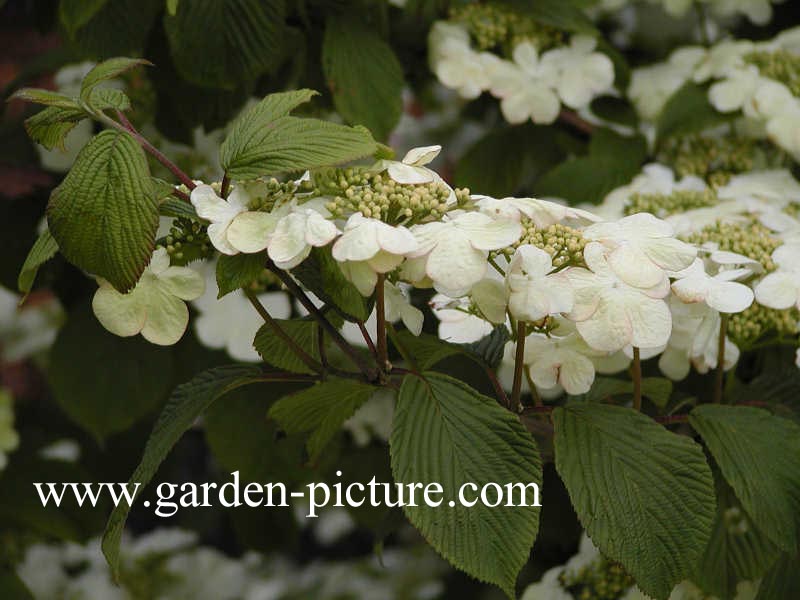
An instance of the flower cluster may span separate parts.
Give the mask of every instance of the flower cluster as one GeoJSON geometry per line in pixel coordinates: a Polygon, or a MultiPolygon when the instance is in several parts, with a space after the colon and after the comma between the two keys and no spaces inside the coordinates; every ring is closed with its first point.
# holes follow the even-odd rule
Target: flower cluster
{"type": "Polygon", "coordinates": [[[19,444],[19,436],[14,427],[13,397],[6,389],[0,389],[0,472],[4,469],[8,460],[7,454],[14,451],[19,444]]]}
{"type": "MultiPolygon", "coordinates": [[[[568,43],[561,43],[563,36],[551,33],[549,28],[521,26],[510,31],[505,19],[495,19],[493,27],[467,27],[471,22],[492,23],[492,19],[478,18],[472,13],[484,11],[504,14],[499,7],[468,8],[466,20],[440,21],[434,24],[429,35],[429,58],[432,70],[443,85],[456,90],[463,98],[472,99],[487,91],[500,100],[502,113],[508,122],[515,124],[531,120],[536,123],[552,123],[559,115],[562,103],[572,109],[583,109],[596,97],[612,90],[614,79],[614,67],[610,58],[597,50],[597,39],[584,35],[573,35],[568,43]],[[473,48],[473,37],[478,49],[473,48]],[[486,48],[497,48],[497,53],[486,48]]],[[[510,18],[507,23],[525,22],[524,17],[510,18]]]]}

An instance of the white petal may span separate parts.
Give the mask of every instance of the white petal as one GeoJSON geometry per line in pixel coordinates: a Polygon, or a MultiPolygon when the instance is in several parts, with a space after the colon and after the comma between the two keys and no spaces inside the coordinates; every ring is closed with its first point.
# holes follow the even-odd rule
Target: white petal
{"type": "Polygon", "coordinates": [[[518,240],[522,233],[521,225],[517,222],[503,219],[493,220],[480,213],[467,213],[458,219],[457,225],[460,230],[467,234],[469,241],[473,247],[479,250],[494,250],[509,246],[518,240]],[[482,219],[472,218],[473,215],[482,219]]]}
{"type": "Polygon", "coordinates": [[[416,251],[419,245],[416,239],[409,229],[403,226],[393,226],[380,222],[377,228],[377,239],[381,248],[390,253],[398,255],[405,255],[416,251]]]}
{"type": "Polygon", "coordinates": [[[198,273],[192,269],[187,267],[171,267],[158,276],[158,283],[167,292],[183,300],[193,300],[200,297],[205,292],[205,279],[198,273]]]}
{"type": "Polygon", "coordinates": [[[558,378],[559,370],[558,365],[554,363],[546,357],[542,358],[533,362],[529,367],[529,372],[534,383],[539,387],[547,389],[555,386],[558,382],[558,378]]]}
{"type": "Polygon", "coordinates": [[[511,262],[510,271],[516,272],[535,277],[543,277],[553,269],[552,258],[548,252],[529,244],[525,244],[517,248],[511,262]]]}
{"type": "Polygon", "coordinates": [[[626,308],[622,303],[610,301],[606,296],[599,300],[595,313],[588,319],[576,323],[576,329],[591,348],[598,350],[611,352],[619,350],[626,346],[630,342],[632,335],[632,326],[626,314],[626,308]]]}
{"type": "Polygon", "coordinates": [[[413,148],[407,152],[402,161],[405,164],[415,166],[422,166],[429,163],[434,160],[441,150],[441,145],[433,145],[429,146],[413,148]]]}
{"type": "Polygon", "coordinates": [[[401,317],[404,324],[409,331],[415,336],[419,336],[422,330],[424,319],[423,313],[419,309],[407,303],[401,310],[401,317]]]}
{"type": "Polygon", "coordinates": [[[672,327],[671,314],[667,305],[664,301],[650,298],[635,292],[626,292],[624,301],[627,316],[631,324],[632,332],[630,343],[634,346],[642,348],[647,348],[664,345],[668,342],[672,327]]]}
{"type": "Polygon", "coordinates": [[[128,337],[138,334],[143,328],[146,318],[146,310],[139,294],[136,290],[124,295],[120,293],[105,281],[101,281],[100,286],[93,297],[92,304],[93,312],[104,328],[116,335],[123,337],[128,337]]]}
{"type": "Polygon", "coordinates": [[[352,261],[339,263],[340,268],[347,279],[352,282],[361,294],[366,297],[372,296],[377,280],[377,274],[366,262],[352,261]]]}
{"type": "Polygon", "coordinates": [[[751,288],[740,283],[723,281],[715,283],[709,291],[706,301],[709,306],[723,313],[738,313],[743,311],[751,305],[754,298],[754,294],[751,288]]]}
{"type": "Polygon", "coordinates": [[[212,222],[207,229],[207,233],[212,244],[219,252],[228,255],[234,255],[239,253],[239,250],[232,245],[228,240],[227,235],[227,231],[229,226],[229,222],[212,222]]]}
{"type": "Polygon", "coordinates": [[[563,351],[560,353],[561,363],[559,382],[564,388],[567,393],[573,395],[582,394],[588,392],[594,380],[595,374],[595,369],[591,360],[587,357],[575,351],[563,351]]]}
{"type": "Polygon", "coordinates": [[[767,275],[764,279],[759,282],[755,288],[755,298],[761,304],[770,308],[779,309],[786,309],[798,303],[798,295],[800,291],[796,276],[779,270],[767,275]]]}
{"type": "Polygon", "coordinates": [[[647,257],[660,268],[672,271],[679,271],[686,268],[691,265],[697,255],[697,249],[691,245],[674,238],[666,237],[665,238],[653,239],[641,244],[642,249],[647,257]]]}
{"type": "Polygon", "coordinates": [[[338,230],[334,224],[315,211],[311,210],[307,210],[305,214],[306,216],[306,230],[305,239],[308,244],[315,247],[325,246],[336,237],[338,230]]]}
{"type": "Polygon", "coordinates": [[[608,254],[608,264],[619,278],[629,285],[641,288],[649,288],[659,284],[665,277],[664,271],[648,259],[644,254],[638,244],[631,242],[623,242],[608,254]]]}
{"type": "Polygon", "coordinates": [[[192,191],[190,197],[191,202],[200,217],[215,222],[228,222],[239,213],[243,211],[242,207],[230,204],[218,196],[211,186],[203,184],[195,187],[192,191]]]}
{"type": "Polygon", "coordinates": [[[502,282],[492,279],[486,279],[482,280],[475,285],[471,292],[471,296],[478,308],[485,317],[492,322],[498,324],[504,323],[506,319],[506,297],[505,288],[502,282]]]}
{"type": "Polygon", "coordinates": [[[690,362],[686,352],[670,347],[668,347],[661,355],[659,359],[659,368],[668,378],[674,381],[680,381],[686,378],[690,370],[690,362]]]}
{"type": "Polygon", "coordinates": [[[268,252],[271,259],[276,262],[290,262],[309,249],[306,240],[306,216],[299,213],[292,213],[280,219],[269,241],[268,252]]]}
{"type": "Polygon", "coordinates": [[[394,270],[396,268],[403,262],[404,258],[400,256],[381,250],[377,254],[367,261],[364,261],[377,273],[387,273],[394,270]]]}
{"type": "Polygon", "coordinates": [[[704,273],[699,275],[685,277],[674,282],[671,287],[676,296],[683,302],[690,303],[702,302],[706,300],[710,288],[713,284],[709,277],[704,273]]]}
{"type": "Polygon", "coordinates": [[[473,248],[467,239],[459,235],[442,238],[429,256],[426,265],[426,273],[433,281],[437,290],[452,297],[460,297],[464,295],[485,276],[488,264],[484,253],[473,248]]]}
{"type": "Polygon", "coordinates": [[[181,338],[187,327],[189,318],[189,312],[184,302],[178,298],[164,291],[154,289],[146,298],[147,319],[141,333],[143,337],[152,343],[160,345],[173,345],[181,338]]]}
{"type": "Polygon", "coordinates": [[[408,165],[400,162],[392,161],[387,168],[388,175],[395,181],[402,184],[406,184],[415,185],[433,182],[434,178],[433,171],[425,168],[408,165]]]}
{"type": "Polygon", "coordinates": [[[227,234],[227,240],[231,246],[241,252],[248,253],[255,253],[263,250],[268,246],[270,235],[274,232],[278,219],[274,214],[259,212],[243,212],[235,217],[228,227],[227,234]]]}

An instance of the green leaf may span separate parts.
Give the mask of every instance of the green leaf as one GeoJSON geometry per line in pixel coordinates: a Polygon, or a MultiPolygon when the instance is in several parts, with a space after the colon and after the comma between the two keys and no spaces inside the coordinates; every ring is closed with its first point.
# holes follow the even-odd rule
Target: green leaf
{"type": "Polygon", "coordinates": [[[672,433],[646,416],[629,408],[593,403],[572,403],[553,412],[556,467],[568,490],[574,507],[589,536],[605,556],[620,563],[635,579],[640,589],[657,600],[667,599],[674,585],[690,575],[708,543],[716,507],[712,476],[701,447],[689,438],[672,433]]]}
{"type": "Polygon", "coordinates": [[[25,129],[31,139],[49,150],[56,148],[64,150],[64,141],[67,135],[77,124],[88,116],[82,109],[71,109],[52,106],[42,110],[25,120],[25,129]]]}
{"type": "Polygon", "coordinates": [[[312,432],[308,440],[307,445],[310,461],[315,462],[320,453],[346,420],[352,416],[370,397],[376,391],[375,387],[358,381],[345,379],[330,379],[279,400],[270,408],[269,416],[277,421],[283,430],[290,434],[312,432]]]}
{"type": "Polygon", "coordinates": [[[597,35],[598,32],[589,18],[570,0],[503,0],[508,4],[525,11],[528,16],[543,24],[565,31],[590,35],[597,35]]]}
{"type": "Polygon", "coordinates": [[[169,41],[172,58],[177,69],[187,81],[206,87],[233,88],[243,80],[253,80],[277,66],[277,60],[281,58],[284,33],[285,0],[184,0],[178,4],[174,16],[168,13],[164,18],[164,27],[169,41]]]}
{"type": "Polygon", "coordinates": [[[322,62],[327,84],[332,93],[335,108],[349,124],[363,124],[380,139],[386,139],[399,120],[402,110],[402,92],[404,83],[402,67],[389,44],[382,39],[375,30],[355,18],[344,16],[327,18],[322,47],[322,62]]]}
{"type": "Polygon", "coordinates": [[[265,264],[267,259],[266,252],[261,253],[229,255],[221,255],[216,265],[216,279],[218,286],[218,298],[221,298],[231,292],[240,288],[245,287],[257,280],[265,270],[265,264]]]}
{"type": "Polygon", "coordinates": [[[96,136],[81,150],[71,170],[61,184],[52,192],[47,209],[48,226],[66,259],[81,268],[106,279],[123,294],[133,288],[149,262],[153,250],[158,222],[158,211],[147,160],[142,149],[129,134],[113,130],[105,130],[96,136]]]}
{"type": "Polygon", "coordinates": [[[500,364],[504,355],[505,347],[510,338],[508,328],[504,325],[497,325],[490,333],[479,340],[475,342],[461,345],[467,352],[481,359],[489,366],[495,370],[500,364]]]}
{"type": "Polygon", "coordinates": [[[692,82],[688,82],[671,96],[660,113],[656,126],[658,144],[669,137],[682,134],[694,133],[731,121],[738,113],[725,114],[718,111],[711,105],[708,99],[708,85],[699,85],[692,82]]]}
{"type": "Polygon", "coordinates": [[[120,90],[113,88],[95,88],[91,90],[88,104],[96,110],[106,110],[110,109],[122,111],[130,110],[131,105],[130,100],[126,94],[120,90]]]}
{"type": "MultiPolygon", "coordinates": [[[[479,503],[470,508],[460,505],[457,493],[463,484],[471,482],[480,488],[489,482],[499,484],[506,493],[505,485],[516,483],[542,485],[541,461],[533,439],[516,416],[461,382],[444,375],[428,372],[423,377],[406,376],[400,389],[390,442],[392,470],[396,483],[440,484],[444,490],[443,501],[440,507],[432,507],[423,502],[402,508],[408,518],[434,548],[453,565],[479,580],[495,584],[513,598],[516,576],[527,561],[538,530],[539,507],[507,507],[503,505],[491,508],[479,503]]],[[[526,504],[534,503],[533,490],[527,489],[526,504]]],[[[519,505],[521,498],[518,490],[513,501],[519,505]]],[[[467,500],[471,500],[471,489],[467,488],[467,500]]],[[[486,493],[491,501],[494,491],[486,493]]]]}
{"type": "Polygon", "coordinates": [[[101,10],[108,0],[61,0],[59,4],[59,12],[60,20],[70,36],[73,36],[78,29],[86,24],[101,10]]]}
{"type": "Polygon", "coordinates": [[[99,439],[124,430],[158,407],[168,395],[172,374],[172,354],[168,348],[155,347],[139,337],[122,338],[105,331],[88,308],[70,314],[66,324],[59,333],[49,355],[48,377],[54,397],[70,418],[99,439]]]}
{"type": "Polygon", "coordinates": [[[39,104],[75,111],[79,111],[83,112],[75,100],[65,95],[55,92],[47,90],[35,88],[22,88],[13,94],[9,99],[18,99],[39,104]]]}
{"type": "Polygon", "coordinates": [[[596,130],[592,136],[589,146],[589,156],[611,156],[623,163],[638,167],[647,157],[647,144],[645,138],[641,135],[627,136],[619,134],[608,128],[601,128],[596,130]]]}
{"type": "Polygon", "coordinates": [[[422,332],[419,336],[415,336],[410,332],[406,330],[402,330],[397,333],[400,342],[404,348],[408,350],[420,370],[429,370],[439,362],[448,358],[454,356],[464,353],[464,348],[440,339],[438,336],[422,332]]]}
{"type": "Polygon", "coordinates": [[[784,554],[766,574],[762,580],[755,600],[785,600],[795,598],[800,598],[800,556],[792,556],[784,554]]]}
{"type": "MultiPolygon", "coordinates": [[[[160,415],[146,444],[142,458],[129,480],[129,484],[141,483],[140,490],[146,487],[169,452],[181,436],[208,407],[217,399],[233,389],[258,381],[260,373],[258,367],[232,365],[210,369],[201,373],[190,381],[177,387],[160,415]]],[[[125,524],[130,508],[124,501],[115,507],[109,518],[102,542],[102,550],[110,566],[114,579],[118,581],[120,570],[120,543],[125,524]]]]}
{"type": "MultiPolygon", "coordinates": [[[[277,336],[269,326],[265,324],[258,331],[253,342],[254,347],[264,361],[279,369],[295,373],[314,374],[315,372],[308,367],[282,339],[277,336]]],[[[307,319],[284,320],[276,319],[276,322],[288,336],[312,357],[318,361],[320,357],[316,325],[314,321],[307,319]]]]}
{"type": "Polygon", "coordinates": [[[159,215],[177,218],[183,218],[191,220],[200,220],[192,204],[174,197],[168,196],[174,189],[173,185],[156,179],[155,183],[157,190],[156,196],[166,197],[159,205],[159,215]],[[161,184],[167,184],[162,186],[161,184]]]}
{"type": "Polygon", "coordinates": [[[22,581],[14,570],[10,567],[0,567],[0,590],[3,590],[4,596],[7,600],[35,600],[33,595],[22,581]]]}
{"type": "Polygon", "coordinates": [[[728,485],[719,477],[715,477],[717,487],[718,505],[716,518],[710,541],[691,578],[704,592],[725,600],[732,599],[736,596],[737,582],[747,580],[754,581],[759,579],[779,555],[779,550],[758,530],[750,519],[743,511],[740,503],[728,485]]]}
{"type": "MultiPolygon", "coordinates": [[[[629,396],[633,394],[633,385],[631,381],[608,377],[597,377],[594,382],[589,392],[575,397],[590,402],[601,402],[617,396],[629,396]]],[[[670,380],[662,377],[647,377],[642,379],[642,395],[650,399],[658,408],[664,408],[668,402],[672,393],[673,385],[670,380]]]]}
{"type": "Polygon", "coordinates": [[[460,187],[469,187],[491,196],[498,197],[511,195],[530,182],[534,178],[552,168],[565,158],[563,150],[552,140],[553,128],[546,126],[525,125],[493,129],[470,146],[458,162],[454,176],[456,185],[460,187]]]}
{"type": "Polygon", "coordinates": [[[113,79],[133,68],[140,65],[153,65],[148,61],[143,59],[122,57],[115,57],[102,62],[97,65],[89,71],[82,81],[81,86],[80,96],[83,101],[88,102],[92,101],[92,92],[99,83],[113,79]]]}
{"type": "Polygon", "coordinates": [[[220,163],[231,179],[252,179],[269,174],[277,174],[335,165],[371,155],[376,149],[376,144],[367,130],[362,127],[349,127],[315,119],[284,116],[273,120],[260,118],[241,120],[220,147],[220,163]]]}
{"type": "Polygon", "coordinates": [[[346,279],[331,253],[330,247],[314,248],[308,258],[292,270],[292,274],[310,291],[325,303],[336,307],[347,318],[352,321],[366,321],[370,313],[366,301],[351,282],[346,279]]]}
{"type": "Polygon", "coordinates": [[[58,250],[58,245],[47,228],[37,239],[27,256],[19,274],[17,283],[19,291],[26,295],[31,291],[37,274],[40,267],[54,256],[58,250]]]}
{"type": "Polygon", "coordinates": [[[791,553],[797,553],[800,536],[800,426],[793,422],[773,415],[764,410],[752,407],[705,404],[696,408],[690,413],[690,423],[698,431],[745,510],[759,528],[782,549],[791,553]]]}
{"type": "Polygon", "coordinates": [[[179,3],[179,0],[166,0],[166,6],[167,12],[170,16],[174,16],[176,14],[179,3]]]}

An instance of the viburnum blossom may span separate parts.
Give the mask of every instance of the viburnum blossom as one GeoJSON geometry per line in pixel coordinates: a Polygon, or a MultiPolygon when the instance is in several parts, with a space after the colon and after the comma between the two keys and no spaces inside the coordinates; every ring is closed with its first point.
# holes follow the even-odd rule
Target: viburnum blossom
{"type": "Polygon", "coordinates": [[[574,331],[563,336],[538,334],[530,334],[525,341],[524,363],[527,367],[532,381],[538,388],[549,389],[559,385],[569,394],[574,395],[588,392],[595,378],[595,366],[590,357],[603,353],[592,350],[580,336],[574,331]]]}
{"type": "Polygon", "coordinates": [[[483,195],[472,195],[471,197],[482,212],[496,218],[505,218],[519,221],[523,217],[530,218],[537,227],[544,228],[567,219],[572,219],[584,222],[595,222],[602,219],[588,211],[542,199],[509,197],[498,199],[483,195]]]}
{"type": "Polygon", "coordinates": [[[208,235],[211,242],[218,251],[224,254],[231,255],[237,254],[239,250],[228,240],[228,229],[236,216],[247,211],[250,199],[244,188],[236,188],[232,190],[227,200],[220,197],[209,184],[200,184],[193,189],[190,197],[192,203],[200,217],[210,221],[208,228],[208,235]]]}
{"type": "Polygon", "coordinates": [[[364,217],[361,213],[354,213],[347,221],[342,235],[337,239],[332,248],[333,257],[340,262],[343,273],[359,290],[364,296],[372,295],[377,279],[377,274],[386,273],[393,270],[401,264],[405,257],[418,249],[418,242],[414,235],[405,226],[392,226],[377,219],[364,217]]]}
{"type": "Polygon", "coordinates": [[[416,336],[420,335],[423,326],[424,316],[422,312],[417,308],[411,305],[406,294],[402,288],[385,280],[384,285],[385,317],[387,321],[392,322],[401,321],[412,334],[416,336]]]}
{"type": "Polygon", "coordinates": [[[608,56],[596,50],[597,40],[594,36],[573,35],[568,46],[561,47],[548,51],[542,58],[542,69],[546,71],[552,70],[556,75],[555,87],[561,100],[569,107],[577,109],[587,106],[593,97],[611,90],[614,82],[614,65],[608,56]]]}
{"type": "Polygon", "coordinates": [[[146,340],[159,345],[172,345],[181,338],[188,324],[189,314],[185,301],[196,299],[204,293],[205,281],[196,271],[186,267],[170,266],[170,260],[165,248],[159,248],[153,254],[149,265],[145,270],[135,288],[127,294],[120,293],[107,281],[99,279],[99,287],[93,298],[92,305],[94,313],[102,325],[111,332],[122,337],[129,337],[140,333],[146,340]]]}
{"type": "Polygon", "coordinates": [[[442,83],[450,88],[456,89],[461,96],[468,99],[477,98],[489,85],[489,79],[479,53],[471,49],[468,32],[460,25],[439,21],[434,24],[429,35],[430,56],[431,69],[442,83]]]}
{"type": "MultiPolygon", "coordinates": [[[[751,288],[735,280],[752,275],[753,270],[746,268],[721,270],[713,276],[707,273],[705,264],[699,257],[690,267],[675,274],[677,280],[672,285],[672,290],[678,298],[687,303],[704,302],[710,307],[720,312],[727,313],[737,313],[743,311],[752,304],[754,296],[751,288]]],[[[752,262],[747,257],[742,257],[745,262],[752,262]]]]}
{"type": "Polygon", "coordinates": [[[527,244],[518,247],[512,259],[506,277],[509,295],[508,308],[513,317],[521,321],[536,322],[549,315],[569,312],[573,309],[574,298],[569,278],[563,273],[554,273],[551,255],[539,248],[527,244]]]}
{"type": "Polygon", "coordinates": [[[431,301],[431,307],[435,316],[439,319],[438,334],[441,339],[453,343],[469,343],[477,341],[490,333],[494,327],[492,323],[470,312],[470,302],[468,298],[454,299],[442,294],[436,294],[431,301]]]}
{"type": "Polygon", "coordinates": [[[419,244],[418,249],[410,253],[409,257],[415,261],[420,275],[426,275],[432,280],[436,290],[456,298],[464,295],[485,276],[488,268],[487,258],[488,252],[510,246],[520,237],[522,231],[519,223],[508,219],[495,219],[478,212],[459,211],[449,212],[441,221],[412,226],[411,230],[419,244]]]}
{"type": "Polygon", "coordinates": [[[696,248],[673,237],[674,231],[670,224],[648,213],[638,213],[613,222],[595,224],[586,228],[583,233],[585,239],[599,242],[605,246],[608,252],[608,264],[617,277],[629,285],[642,288],[651,288],[663,283],[666,278],[666,271],[679,271],[688,267],[694,259],[697,253],[696,248]]]}
{"type": "Polygon", "coordinates": [[[611,352],[619,350],[629,345],[641,348],[650,348],[664,345],[670,336],[672,315],[663,299],[669,292],[669,281],[665,278],[652,288],[644,289],[626,284],[611,267],[602,245],[596,242],[586,245],[584,256],[589,269],[571,268],[565,271],[574,290],[574,307],[568,318],[574,321],[580,334],[593,349],[611,352]]]}
{"type": "Polygon", "coordinates": [[[800,307],[800,243],[783,244],[772,253],[772,261],[778,266],[777,270],[765,276],[755,287],[755,299],[762,305],[776,309],[785,309],[794,306],[800,307]]]}

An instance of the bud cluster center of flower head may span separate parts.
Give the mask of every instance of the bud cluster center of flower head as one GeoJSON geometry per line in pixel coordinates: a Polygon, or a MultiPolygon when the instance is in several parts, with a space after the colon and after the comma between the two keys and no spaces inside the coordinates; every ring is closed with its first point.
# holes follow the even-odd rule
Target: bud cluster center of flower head
{"type": "Polygon", "coordinates": [[[207,226],[198,221],[187,218],[176,218],[173,222],[168,235],[160,241],[158,245],[165,248],[169,256],[171,265],[184,265],[196,260],[210,259],[215,255],[215,250],[209,239],[207,232],[207,226]]]}
{"type": "Polygon", "coordinates": [[[800,56],[783,49],[772,51],[755,51],[744,57],[746,61],[756,66],[762,76],[775,80],[785,85],[794,96],[800,97],[800,56]]]}
{"type": "Polygon", "coordinates": [[[310,197],[314,196],[314,186],[309,180],[280,182],[276,178],[272,177],[268,179],[248,182],[243,184],[251,198],[248,208],[253,211],[269,212],[275,208],[296,198],[298,194],[304,194],[310,197]]]}
{"type": "Polygon", "coordinates": [[[461,22],[468,30],[480,50],[486,50],[500,46],[509,53],[520,42],[527,41],[531,43],[540,51],[563,44],[565,36],[561,30],[541,23],[509,6],[492,3],[468,3],[451,9],[451,18],[461,22]]]}
{"type": "Polygon", "coordinates": [[[499,251],[510,258],[519,246],[529,244],[541,249],[550,254],[554,268],[560,268],[567,266],[585,266],[583,251],[587,243],[580,230],[558,223],[543,228],[537,227],[531,219],[524,218],[520,221],[524,231],[518,242],[512,246],[499,251]]]}
{"type": "Polygon", "coordinates": [[[574,572],[567,569],[558,576],[563,587],[571,592],[577,600],[618,600],[635,582],[631,576],[617,563],[609,561],[600,555],[591,563],[574,572]]]}
{"type": "Polygon", "coordinates": [[[767,272],[775,271],[776,266],[771,256],[775,249],[782,245],[782,241],[774,237],[769,229],[754,219],[746,222],[724,223],[719,221],[685,237],[684,241],[700,246],[711,243],[721,250],[737,253],[743,255],[759,262],[767,272]]]}
{"type": "MultiPolygon", "coordinates": [[[[348,168],[344,169],[330,169],[314,176],[318,185],[331,199],[325,206],[335,218],[342,218],[359,211],[365,217],[378,219],[389,224],[415,224],[437,219],[456,206],[447,204],[451,191],[445,183],[435,182],[414,185],[398,183],[391,178],[387,172],[377,172],[364,168],[348,168]]],[[[469,191],[456,189],[455,193],[460,205],[469,195],[469,191]]]]}
{"type": "Polygon", "coordinates": [[[626,215],[630,215],[643,212],[651,213],[661,218],[695,209],[713,206],[717,204],[718,200],[714,191],[710,189],[704,190],[676,190],[669,194],[658,194],[636,193],[632,194],[624,210],[626,215]]]}

